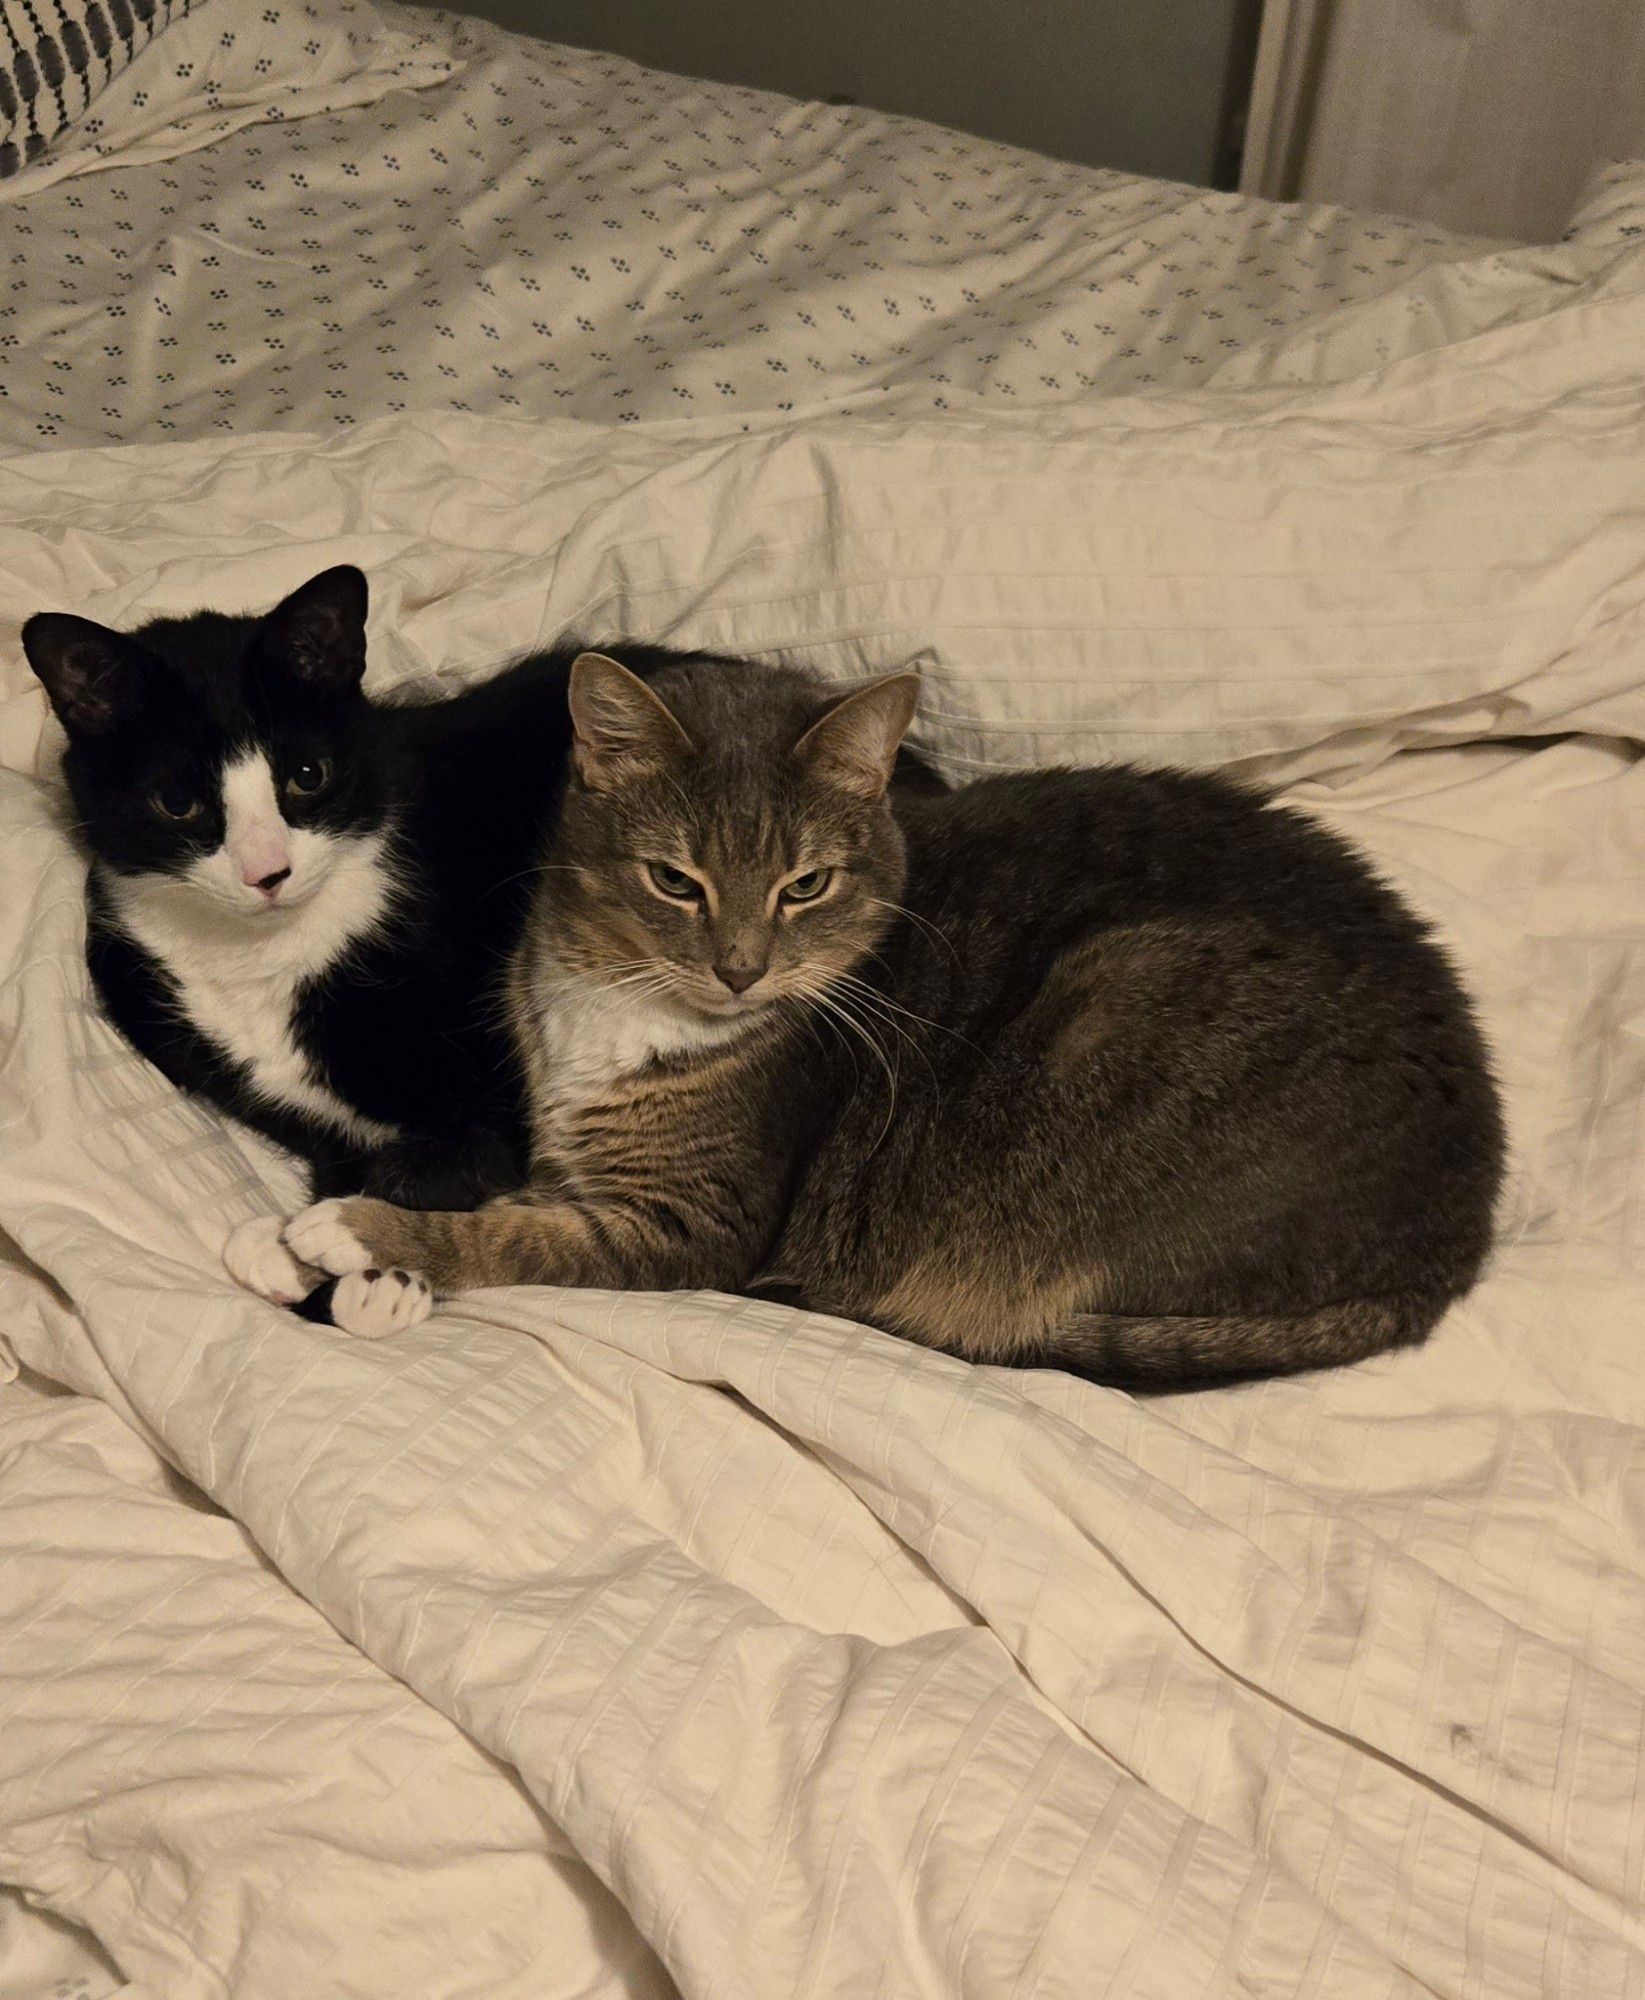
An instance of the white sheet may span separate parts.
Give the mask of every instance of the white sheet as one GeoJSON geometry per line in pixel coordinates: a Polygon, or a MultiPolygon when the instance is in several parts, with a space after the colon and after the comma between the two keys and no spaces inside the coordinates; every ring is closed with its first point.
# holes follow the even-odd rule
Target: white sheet
{"type": "Polygon", "coordinates": [[[0,1783],[7,1791],[6,1873],[106,1937],[156,2000],[284,1991],[318,1995],[463,1993],[487,2000],[531,2000],[578,1992],[650,2000],[670,1989],[618,1910],[513,1783],[442,1717],[364,1659],[269,1571],[243,1531],[197,1496],[105,1405],[24,1382],[0,1390],[0,1527],[7,1615],[0,1625],[0,1783]],[[43,1677],[46,1661],[71,1663],[71,1672],[43,1677]]]}
{"type": "Polygon", "coordinates": [[[266,15],[214,0],[169,30],[103,103],[100,131],[0,188],[0,239],[27,253],[9,267],[0,444],[141,442],[263,428],[337,430],[403,409],[635,421],[720,411],[751,415],[839,400],[906,411],[1019,404],[1206,379],[1227,357],[1346,304],[1386,295],[1423,266],[1466,259],[1489,290],[1496,264],[1479,242],[1397,220],[1265,203],[1063,164],[868,110],[823,106],[647,71],[614,57],[547,45],[460,18],[351,0],[277,0],[266,15]]]}
{"type": "MultiPolygon", "coordinates": [[[[202,600],[260,602],[322,559],[362,559],[380,579],[375,671],[479,670],[510,644],[575,623],[805,652],[829,666],[926,657],[934,682],[925,740],[958,767],[1155,739],[1312,776],[1297,793],[1348,831],[1445,926],[1479,992],[1509,1087],[1515,1180],[1491,1277],[1425,1349],[1326,1377],[1143,1406],[1057,1376],[968,1369],[857,1329],[721,1300],[517,1291],[476,1296],[391,1346],[352,1345],[231,1292],[211,1256],[226,1226],[281,1196],[259,1155],[132,1059],[89,1005],[78,955],[80,869],[33,780],[41,707],[14,665],[4,718],[0,1219],[73,1304],[12,1292],[6,1332],[31,1366],[114,1401],[216,1498],[325,1617],[518,1775],[690,1995],[1049,1994],[1637,1995],[1645,1991],[1645,1386],[1640,1378],[1645,827],[1641,788],[1645,306],[1637,268],[1617,267],[1580,298],[1550,283],[1544,314],[1335,386],[1124,401],[1084,415],[607,432],[428,418],[318,445],[283,439],[9,461],[0,471],[6,621],[63,592],[105,616],[202,600]]],[[[29,1725],[38,1686],[75,1668],[47,1649],[0,1726],[20,1782],[0,1788],[0,1877],[39,1870],[16,1800],[56,1780],[62,1744],[29,1725]]],[[[235,1916],[187,1941],[241,2000],[303,1984],[292,1936],[271,1923],[249,1976],[235,1916]]],[[[55,1865],[132,1871],[139,1842],[70,1803],[55,1865]]],[[[160,1978],[155,1940],[89,1892],[79,1909],[138,1980],[160,1978]]],[[[278,1754],[304,1762],[328,1709],[282,1719],[278,1754]]],[[[113,1693],[136,1714],[158,1690],[145,1668],[113,1693]]]]}

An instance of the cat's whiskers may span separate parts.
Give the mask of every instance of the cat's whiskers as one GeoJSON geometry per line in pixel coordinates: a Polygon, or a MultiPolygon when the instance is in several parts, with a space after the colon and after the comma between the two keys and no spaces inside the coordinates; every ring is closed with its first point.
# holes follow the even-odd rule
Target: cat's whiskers
{"type": "Polygon", "coordinates": [[[822,1003],[826,1012],[848,1023],[864,1042],[881,1066],[887,1079],[887,1105],[884,1119],[868,1152],[869,1158],[878,1150],[894,1123],[897,1106],[899,1073],[895,1053],[886,1050],[873,1034],[871,1027],[851,1012],[838,995],[830,994],[822,1003]]]}
{"type": "MultiPolygon", "coordinates": [[[[813,984],[800,976],[783,988],[777,1004],[793,1002],[793,1017],[805,1028],[814,1045],[826,1053],[827,1045],[822,1039],[819,1028],[825,1017],[818,1012],[816,1004],[819,997],[813,984]]],[[[852,1040],[840,1035],[833,1021],[827,1021],[838,1043],[852,1063],[854,1079],[860,1088],[862,1073],[852,1040]]]]}
{"type": "Polygon", "coordinates": [[[538,860],[530,863],[513,873],[501,878],[487,889],[487,895],[496,895],[522,881],[545,874],[559,872],[586,875],[588,871],[581,866],[552,863],[538,860]]]}
{"type": "Polygon", "coordinates": [[[865,995],[870,996],[880,1006],[922,1027],[948,1036],[964,1045],[985,1062],[992,1064],[991,1054],[955,1028],[917,1012],[892,999],[878,987],[852,973],[846,972],[835,976],[865,995]]]}
{"type": "Polygon", "coordinates": [[[660,961],[614,978],[596,983],[594,990],[599,993],[622,993],[629,998],[645,1000],[660,996],[679,997],[678,983],[672,968],[660,961]]]}
{"type": "Polygon", "coordinates": [[[477,1022],[484,1027],[511,1032],[513,1020],[511,981],[505,977],[497,980],[490,988],[477,996],[474,1003],[474,1015],[477,1022]]]}
{"type": "Polygon", "coordinates": [[[797,994],[783,994],[782,999],[793,998],[802,1002],[794,1011],[792,1017],[805,1031],[811,1042],[822,1054],[826,1055],[826,1045],[822,1038],[817,1025],[802,997],[797,994]]]}
{"type": "Polygon", "coordinates": [[[617,983],[623,978],[632,978],[647,973],[655,973],[672,970],[667,960],[654,956],[626,961],[607,962],[599,966],[595,975],[596,983],[602,986],[617,983]]]}
{"type": "Polygon", "coordinates": [[[859,998],[878,1009],[912,1022],[921,1027],[942,1030],[943,1025],[928,1018],[894,1000],[873,984],[848,971],[834,974],[835,983],[846,988],[859,998]]]}
{"type": "MultiPolygon", "coordinates": [[[[512,1030],[514,1019],[514,1002],[515,979],[510,978],[499,982],[494,991],[477,1004],[476,1012],[483,1021],[512,1030]]],[[[662,962],[654,957],[624,961],[618,961],[601,968],[601,972],[634,976],[650,971],[662,962]]],[[[602,991],[626,982],[621,980],[602,981],[602,991]]]]}
{"type": "Polygon", "coordinates": [[[792,991],[819,1009],[821,1019],[846,1026],[862,1041],[879,1064],[886,1078],[888,1097],[886,1117],[870,1151],[876,1151],[888,1132],[895,1116],[898,1091],[898,1069],[894,1051],[888,1051],[875,1036],[870,1025],[852,1011],[847,996],[835,990],[832,980],[823,975],[815,979],[796,981],[792,991]]]}
{"type": "Polygon", "coordinates": [[[584,967],[573,962],[568,969],[595,991],[611,991],[632,986],[642,981],[671,978],[674,969],[666,959],[655,955],[630,960],[600,962],[584,967]]]}
{"type": "Polygon", "coordinates": [[[864,899],[872,906],[889,911],[906,919],[934,937],[947,953],[957,968],[960,962],[958,954],[954,946],[938,926],[903,904],[884,898],[870,896],[864,899]]]}
{"type": "Polygon", "coordinates": [[[899,1015],[922,1025],[936,1026],[920,1016],[892,1001],[869,983],[847,971],[835,971],[830,978],[830,989],[836,999],[866,1010],[877,1025],[889,1029],[919,1054],[935,1080],[935,1072],[928,1055],[918,1040],[898,1019],[899,1015]]]}
{"type": "MultiPolygon", "coordinates": [[[[872,1008],[867,1009],[867,1022],[878,1028],[890,1030],[919,1057],[926,1070],[933,1091],[940,1095],[941,1087],[936,1069],[926,1049],[890,1015],[872,1008]]],[[[835,1001],[849,1010],[858,1010],[859,1020],[869,998],[879,997],[836,988],[831,995],[835,1001]]],[[[897,1073],[900,1079],[900,1062],[897,1073]]]]}

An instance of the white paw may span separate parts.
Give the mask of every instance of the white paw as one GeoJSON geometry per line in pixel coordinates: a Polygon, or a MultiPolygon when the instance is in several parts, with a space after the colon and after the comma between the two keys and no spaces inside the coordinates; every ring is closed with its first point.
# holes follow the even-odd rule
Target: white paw
{"type": "Polygon", "coordinates": [[[298,1303],[312,1290],[315,1280],[283,1242],[283,1222],[272,1215],[241,1224],[231,1233],[223,1250],[223,1263],[238,1285],[282,1306],[298,1303]]]}
{"type": "Polygon", "coordinates": [[[333,1325],[358,1338],[375,1339],[397,1334],[418,1325],[430,1315],[433,1301],[431,1289],[423,1277],[400,1270],[376,1271],[356,1271],[340,1278],[332,1294],[331,1313],[333,1325]]]}
{"type": "Polygon", "coordinates": [[[343,1202],[333,1199],[319,1202],[300,1213],[285,1225],[283,1239],[288,1248],[303,1262],[335,1277],[364,1270],[373,1264],[372,1254],[343,1221],[343,1202]]]}

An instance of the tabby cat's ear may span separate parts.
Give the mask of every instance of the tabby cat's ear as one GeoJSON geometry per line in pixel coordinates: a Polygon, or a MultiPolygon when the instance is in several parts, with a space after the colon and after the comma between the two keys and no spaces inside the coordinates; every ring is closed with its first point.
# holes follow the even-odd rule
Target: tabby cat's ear
{"type": "Polygon", "coordinates": [[[871,799],[881,797],[889,783],[899,748],[915,713],[921,680],[917,671],[906,671],[877,680],[835,702],[801,737],[793,754],[821,779],[839,788],[871,799]]]}
{"type": "Polygon", "coordinates": [[[639,677],[610,657],[594,652],[583,652],[572,663],[569,682],[569,704],[574,729],[573,762],[583,782],[597,791],[693,754],[695,745],[668,707],[639,677]]]}
{"type": "Polygon", "coordinates": [[[261,634],[264,650],[276,663],[307,685],[341,691],[360,685],[366,666],[366,625],[369,597],[367,579],[357,567],[343,564],[320,573],[284,598],[265,618],[261,634]]]}
{"type": "Polygon", "coordinates": [[[43,613],[31,617],[21,630],[25,656],[46,690],[54,710],[71,737],[96,736],[115,731],[143,701],[152,665],[151,655],[133,638],[73,614],[43,613]]]}

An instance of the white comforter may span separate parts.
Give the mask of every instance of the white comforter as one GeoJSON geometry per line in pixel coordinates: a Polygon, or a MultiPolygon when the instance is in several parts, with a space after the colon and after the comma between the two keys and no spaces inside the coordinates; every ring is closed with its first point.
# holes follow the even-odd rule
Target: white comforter
{"type": "Polygon", "coordinates": [[[106,1399],[230,1518],[209,1511],[112,1417],[14,1385],[0,1412],[0,1874],[94,1929],[141,1991],[174,1999],[398,1994],[978,1995],[1636,1996],[1645,1993],[1645,957],[1645,266],[1597,261],[1508,323],[1330,381],[987,417],[598,429],[428,417],[321,443],[278,437],[0,463],[0,840],[0,1219],[16,1244],[0,1328],[31,1371],[106,1399]],[[954,769],[1121,751],[1283,773],[1443,924],[1479,993],[1509,1094],[1515,1174],[1493,1271],[1424,1350],[1315,1379],[1143,1404],[1053,1375],[967,1368],[860,1329],[720,1299],[515,1290],[472,1296],[395,1344],[352,1344],[234,1292],[214,1260],[228,1226],[290,1197],[290,1174],[133,1059],[91,1007],[79,955],[81,867],[55,817],[41,707],[11,642],[17,620],[49,601],[114,619],[205,601],[254,603],[345,557],[376,581],[375,674],[472,673],[547,632],[632,633],[801,654],[833,672],[920,657],[930,670],[922,740],[954,769]]]}

